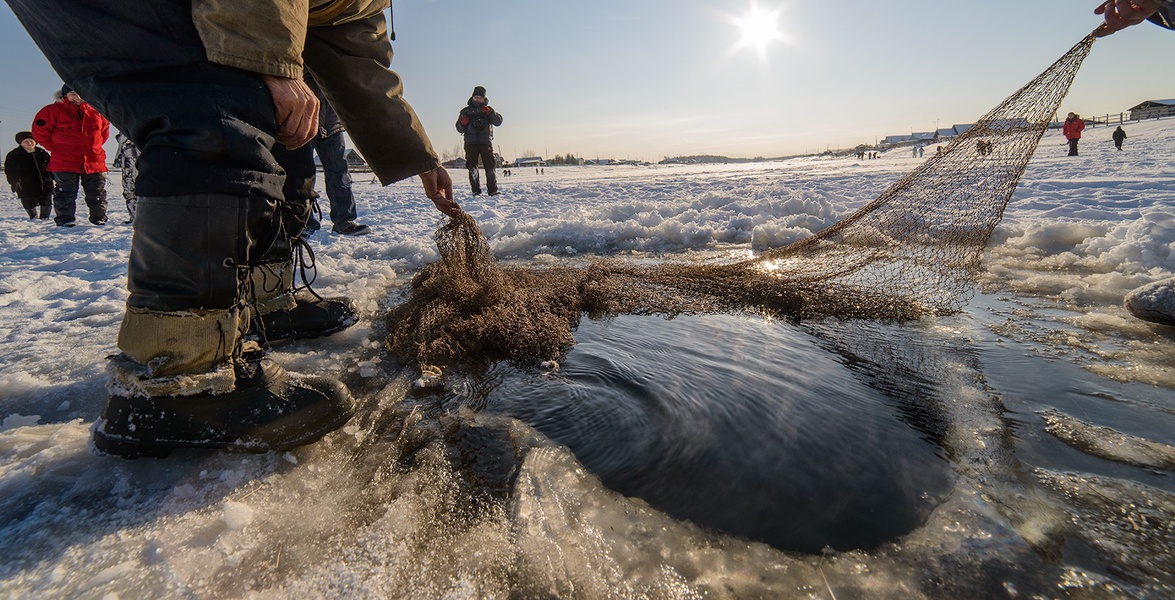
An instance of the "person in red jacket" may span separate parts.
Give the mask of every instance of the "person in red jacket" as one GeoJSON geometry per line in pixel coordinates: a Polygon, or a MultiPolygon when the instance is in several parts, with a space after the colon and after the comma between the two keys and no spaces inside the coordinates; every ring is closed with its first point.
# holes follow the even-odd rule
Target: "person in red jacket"
{"type": "Polygon", "coordinates": [[[1069,144],[1069,156],[1078,156],[1078,142],[1085,127],[1085,123],[1076,113],[1070,112],[1063,126],[1063,133],[1069,144]]]}
{"type": "Polygon", "coordinates": [[[55,186],[53,203],[55,215],[54,219],[57,226],[75,226],[76,201],[80,186],[84,190],[90,223],[103,226],[107,221],[106,156],[103,145],[109,138],[110,122],[66,84],[61,90],[61,97],[55,102],[42,108],[35,116],[32,131],[35,141],[51,153],[48,169],[53,175],[55,186]]]}

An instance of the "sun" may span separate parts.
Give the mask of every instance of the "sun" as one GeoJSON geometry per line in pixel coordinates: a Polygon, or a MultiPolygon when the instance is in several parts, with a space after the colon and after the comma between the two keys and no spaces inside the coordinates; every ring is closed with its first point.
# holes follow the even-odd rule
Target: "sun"
{"type": "Polygon", "coordinates": [[[730,20],[741,31],[741,36],[736,45],[736,50],[746,47],[755,49],[760,58],[766,58],[767,47],[772,43],[784,39],[778,28],[781,10],[771,10],[765,9],[753,2],[746,13],[740,17],[734,17],[730,20]]]}

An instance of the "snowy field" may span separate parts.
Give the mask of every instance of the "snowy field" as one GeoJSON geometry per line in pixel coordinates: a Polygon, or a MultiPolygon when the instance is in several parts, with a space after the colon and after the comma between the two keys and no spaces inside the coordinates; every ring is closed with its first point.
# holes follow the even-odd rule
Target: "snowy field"
{"type": "MultiPolygon", "coordinates": [[[[105,358],[117,352],[115,342],[127,292],[124,287],[131,226],[126,224],[117,174],[109,180],[110,225],[90,227],[80,200],[77,228],[29,220],[11,193],[0,194],[0,552],[0,597],[307,597],[501,597],[498,575],[519,551],[503,551],[525,533],[537,541],[525,550],[533,559],[558,523],[529,520],[525,500],[508,515],[489,515],[455,535],[421,525],[442,519],[456,488],[442,470],[382,475],[380,486],[349,488],[330,449],[362,444],[363,430],[352,426],[311,447],[278,456],[191,455],[165,461],[125,461],[91,455],[87,431],[104,402],[105,358]],[[346,499],[376,492],[385,494],[374,517],[339,508],[346,499]],[[314,560],[320,543],[329,547],[333,566],[314,560]],[[482,560],[453,558],[485,552],[482,560]]],[[[967,309],[997,337],[1015,340],[1036,355],[1070,363],[1096,378],[1150,386],[1167,415],[1175,414],[1175,329],[1139,321],[1122,308],[1122,297],[1134,288],[1175,274],[1175,119],[1128,124],[1125,151],[1115,151],[1108,128],[1087,129],[1079,158],[1067,157],[1059,131],[1047,132],[990,244],[976,301],[967,309]]],[[[818,157],[739,165],[620,167],[547,167],[542,175],[525,168],[500,179],[502,195],[470,198],[464,172],[452,172],[460,204],[476,217],[499,259],[535,265],[587,257],[734,255],[787,244],[825,228],[871,200],[921,162],[903,148],[873,160],[818,157]]],[[[382,352],[383,314],[413,273],[438,257],[430,234],[442,221],[413,180],[381,188],[366,175],[355,174],[360,218],[374,233],[357,238],[330,235],[328,222],[312,238],[318,265],[317,292],[355,297],[363,312],[360,324],[327,339],[283,345],[273,355],[291,371],[342,376],[359,393],[401,396],[408,374],[399,373],[382,352]]],[[[518,496],[540,504],[572,493],[599,500],[591,516],[566,514],[565,529],[587,521],[629,527],[617,539],[642,539],[665,527],[699,564],[724,563],[716,576],[730,590],[755,590],[747,581],[786,571],[804,597],[828,597],[836,582],[854,578],[846,566],[836,574],[817,556],[784,561],[768,547],[707,538],[641,504],[621,505],[553,445],[533,455],[560,491],[522,491],[543,482],[520,477],[518,496]]],[[[572,597],[607,595],[690,599],[721,586],[692,571],[612,556],[611,563],[588,566],[572,597]],[[644,588],[607,587],[620,578],[655,582],[644,588]]],[[[878,597],[902,597],[921,575],[900,561],[864,560],[878,597]]],[[[586,534],[566,537],[574,544],[606,543],[586,534]]],[[[1073,586],[1090,583],[1077,569],[1073,586]]]]}

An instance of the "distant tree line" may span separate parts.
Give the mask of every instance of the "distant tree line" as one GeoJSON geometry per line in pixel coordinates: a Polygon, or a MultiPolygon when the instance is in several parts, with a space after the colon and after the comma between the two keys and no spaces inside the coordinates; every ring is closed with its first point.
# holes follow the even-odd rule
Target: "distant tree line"
{"type": "Polygon", "coordinates": [[[661,161],[664,164],[668,163],[689,164],[714,163],[739,163],[758,162],[766,160],[764,157],[746,158],[735,158],[718,155],[693,155],[689,156],[668,157],[661,161]]]}
{"type": "Polygon", "coordinates": [[[546,161],[550,165],[578,165],[584,160],[571,153],[564,155],[558,155],[546,161]]]}

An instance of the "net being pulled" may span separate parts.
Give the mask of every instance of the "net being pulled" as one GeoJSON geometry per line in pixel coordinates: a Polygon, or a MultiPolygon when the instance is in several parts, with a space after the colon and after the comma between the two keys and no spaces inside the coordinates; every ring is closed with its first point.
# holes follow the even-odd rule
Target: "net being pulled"
{"type": "Polygon", "coordinates": [[[968,300],[987,243],[1040,140],[1060,106],[1095,39],[1088,35],[1046,70],[862,209],[809,238],[765,252],[750,260],[726,264],[669,263],[649,266],[602,260],[587,267],[504,267],[495,263],[488,244],[472,217],[462,212],[434,234],[441,259],[423,269],[412,281],[410,297],[388,313],[388,346],[400,359],[429,365],[469,359],[503,360],[524,363],[561,357],[575,344],[572,334],[583,313],[595,318],[615,315],[753,313],[793,319],[848,318],[903,320],[959,311],[968,300]]]}

